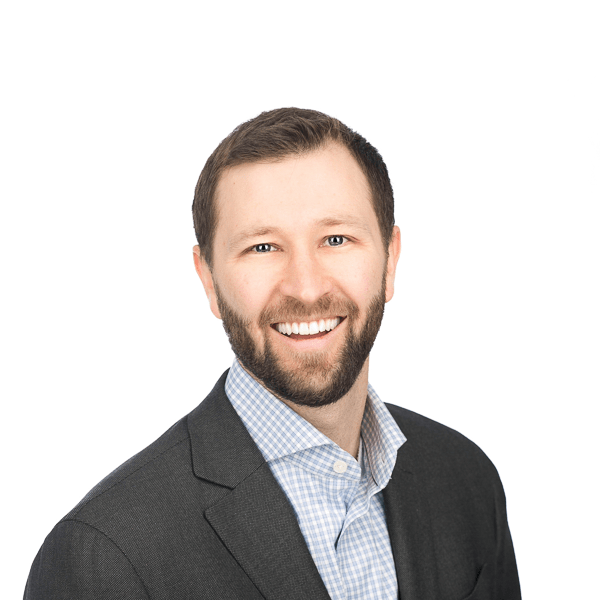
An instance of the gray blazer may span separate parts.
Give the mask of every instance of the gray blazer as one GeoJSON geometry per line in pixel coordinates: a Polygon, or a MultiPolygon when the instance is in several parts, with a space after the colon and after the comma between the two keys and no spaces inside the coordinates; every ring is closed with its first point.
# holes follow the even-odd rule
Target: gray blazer
{"type": "MultiPolygon", "coordinates": [[[[303,538],[294,511],[224,392],[226,372],[201,404],[152,444],[107,476],[53,529],[34,560],[25,590],[24,600],[192,600],[211,599],[326,600],[329,596],[303,538]]],[[[400,449],[391,480],[383,493],[401,600],[516,600],[521,597],[514,553],[507,521],[503,489],[496,470],[480,449],[457,432],[405,409],[387,405],[408,440],[400,449]]]]}

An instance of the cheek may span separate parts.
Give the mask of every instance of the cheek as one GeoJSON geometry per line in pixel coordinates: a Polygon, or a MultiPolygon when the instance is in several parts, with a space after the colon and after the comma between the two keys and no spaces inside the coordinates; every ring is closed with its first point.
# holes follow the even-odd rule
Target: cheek
{"type": "Polygon", "coordinates": [[[369,303],[375,294],[379,293],[382,284],[383,268],[381,264],[370,261],[360,261],[355,261],[345,269],[344,286],[347,292],[350,296],[361,308],[365,305],[369,303]]]}
{"type": "Polygon", "coordinates": [[[232,273],[228,283],[228,287],[232,301],[239,313],[253,320],[258,316],[268,303],[270,296],[271,287],[266,279],[264,275],[260,276],[258,274],[249,272],[232,273]]]}

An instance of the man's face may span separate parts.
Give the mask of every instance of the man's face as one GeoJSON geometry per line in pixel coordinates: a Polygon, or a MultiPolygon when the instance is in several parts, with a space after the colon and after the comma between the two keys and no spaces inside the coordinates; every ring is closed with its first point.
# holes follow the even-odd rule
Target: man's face
{"type": "Polygon", "coordinates": [[[399,231],[395,227],[395,238],[387,259],[366,179],[355,160],[345,148],[332,144],[323,149],[300,157],[291,157],[275,163],[246,164],[231,168],[222,175],[217,190],[218,224],[215,234],[212,272],[197,258],[197,266],[215,315],[222,319],[233,349],[243,366],[269,389],[283,399],[306,406],[322,406],[336,401],[350,390],[364,366],[380,326],[385,302],[392,298],[394,273],[399,250],[399,231]]]}

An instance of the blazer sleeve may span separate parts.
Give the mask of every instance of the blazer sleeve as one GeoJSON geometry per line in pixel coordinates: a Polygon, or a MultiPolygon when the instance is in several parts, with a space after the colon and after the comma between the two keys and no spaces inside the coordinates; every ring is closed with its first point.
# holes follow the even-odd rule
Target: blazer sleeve
{"type": "Polygon", "coordinates": [[[503,490],[502,493],[502,510],[498,516],[497,529],[498,529],[497,544],[496,567],[497,592],[495,597],[504,600],[521,600],[521,593],[518,573],[514,549],[507,519],[505,500],[503,490]]]}
{"type": "Polygon", "coordinates": [[[24,600],[149,600],[150,596],[127,556],[104,534],[95,528],[81,521],[67,520],[59,523],[45,540],[33,563],[25,589],[24,600]]]}

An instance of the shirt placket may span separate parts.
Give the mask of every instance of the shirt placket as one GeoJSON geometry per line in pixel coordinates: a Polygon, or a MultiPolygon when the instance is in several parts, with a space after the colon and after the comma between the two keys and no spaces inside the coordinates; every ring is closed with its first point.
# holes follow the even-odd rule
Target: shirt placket
{"type": "MultiPolygon", "coordinates": [[[[345,570],[351,568],[354,575],[360,574],[362,579],[368,583],[368,589],[378,597],[380,592],[379,569],[379,558],[370,554],[368,562],[362,559],[357,555],[358,550],[348,537],[353,535],[352,527],[360,527],[362,520],[370,518],[371,503],[375,494],[380,490],[372,476],[367,455],[363,454],[361,464],[361,476],[354,499],[350,506],[339,538],[337,555],[338,561],[338,568],[344,581],[348,578],[345,570]]],[[[366,526],[365,530],[370,530],[370,526],[366,526]]],[[[346,593],[346,598],[351,597],[346,593]]]]}
{"type": "Polygon", "coordinates": [[[332,521],[341,523],[339,528],[328,540],[320,539],[321,549],[331,556],[329,563],[331,568],[327,577],[323,577],[331,597],[337,600],[344,600],[348,597],[345,580],[338,564],[336,548],[345,524],[346,517],[360,486],[361,471],[359,465],[350,455],[334,445],[330,445],[317,448],[308,449],[287,459],[292,461],[297,468],[301,468],[310,472],[322,480],[327,494],[327,505],[331,513],[332,521]]]}

